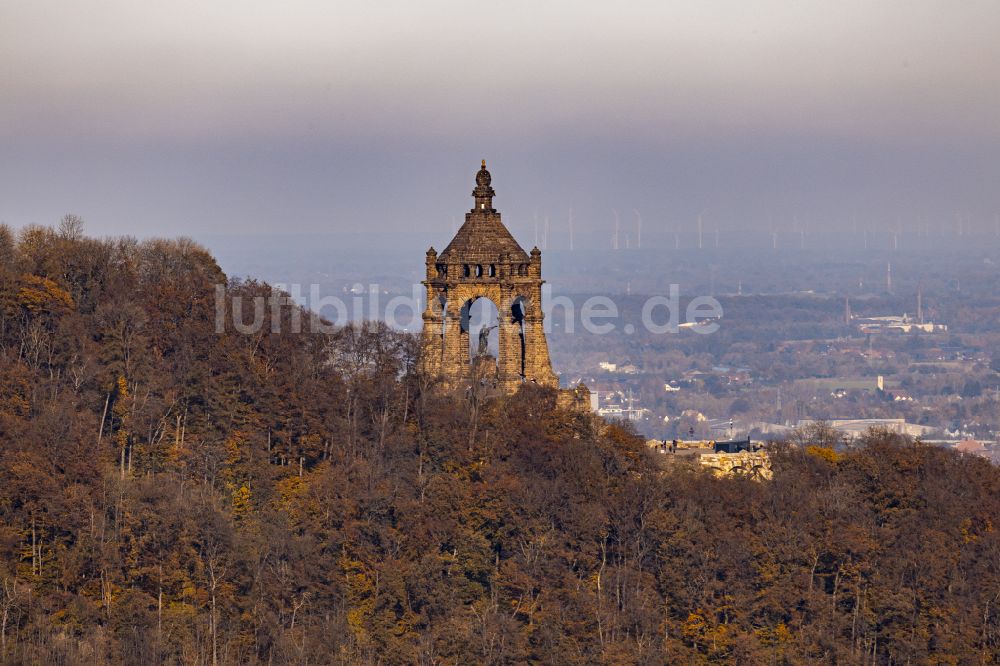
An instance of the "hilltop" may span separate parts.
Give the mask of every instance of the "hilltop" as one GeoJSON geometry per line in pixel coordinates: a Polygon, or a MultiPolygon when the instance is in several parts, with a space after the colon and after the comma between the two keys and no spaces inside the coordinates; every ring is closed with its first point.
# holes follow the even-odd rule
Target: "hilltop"
{"type": "Polygon", "coordinates": [[[281,304],[277,324],[241,334],[231,322],[219,329],[217,311],[239,301],[248,320],[254,299],[277,296],[265,282],[228,279],[207,250],[188,240],[86,239],[77,220],[68,217],[58,229],[0,230],[0,661],[12,663],[447,663],[863,663],[994,662],[999,652],[1000,538],[992,522],[1000,510],[1000,472],[987,462],[884,433],[871,433],[857,449],[784,446],[773,451],[774,480],[721,479],[681,466],[663,472],[630,429],[557,407],[555,390],[529,385],[508,398],[444,392],[420,372],[416,339],[373,322],[322,334],[293,331],[309,314],[281,304]]]}

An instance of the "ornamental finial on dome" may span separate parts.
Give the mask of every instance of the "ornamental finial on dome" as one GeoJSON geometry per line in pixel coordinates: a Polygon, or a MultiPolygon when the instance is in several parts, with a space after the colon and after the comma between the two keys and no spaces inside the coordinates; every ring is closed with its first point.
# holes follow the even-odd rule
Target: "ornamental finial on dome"
{"type": "Polygon", "coordinates": [[[475,206],[473,210],[488,211],[493,211],[492,203],[492,199],[495,193],[491,186],[491,173],[486,169],[485,160],[483,158],[481,168],[476,175],[476,186],[473,192],[473,196],[475,200],[475,206]]]}
{"type": "Polygon", "coordinates": [[[482,165],[481,169],[477,173],[476,178],[476,182],[478,186],[489,186],[491,182],[491,175],[486,168],[485,164],[485,160],[482,160],[482,165]]]}

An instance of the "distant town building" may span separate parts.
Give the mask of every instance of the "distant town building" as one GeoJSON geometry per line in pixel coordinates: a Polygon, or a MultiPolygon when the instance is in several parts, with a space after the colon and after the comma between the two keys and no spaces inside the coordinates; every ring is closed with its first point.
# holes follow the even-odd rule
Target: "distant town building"
{"type": "Polygon", "coordinates": [[[927,333],[942,332],[947,331],[947,326],[943,324],[937,324],[930,322],[916,321],[904,313],[900,316],[894,315],[852,319],[861,334],[884,332],[893,332],[908,333],[915,331],[927,333]]]}
{"type": "Polygon", "coordinates": [[[631,389],[625,391],[620,390],[604,391],[591,391],[591,403],[593,411],[603,417],[638,421],[649,415],[650,410],[640,406],[631,389]]]}
{"type": "Polygon", "coordinates": [[[799,420],[796,425],[800,430],[823,423],[842,434],[852,437],[863,435],[872,428],[879,428],[900,434],[915,437],[919,437],[935,431],[931,427],[908,423],[902,418],[891,418],[887,419],[834,419],[826,421],[821,421],[810,419],[799,420]]]}
{"type": "Polygon", "coordinates": [[[954,449],[962,453],[978,455],[986,455],[987,451],[986,447],[979,441],[971,439],[965,439],[954,445],[954,449]]]}
{"type": "Polygon", "coordinates": [[[912,402],[914,399],[912,395],[908,392],[904,390],[900,389],[892,389],[889,393],[893,400],[897,402],[912,402]]]}
{"type": "Polygon", "coordinates": [[[691,409],[687,409],[682,412],[681,417],[691,419],[697,422],[703,422],[707,420],[707,417],[702,413],[696,410],[691,409]]]}

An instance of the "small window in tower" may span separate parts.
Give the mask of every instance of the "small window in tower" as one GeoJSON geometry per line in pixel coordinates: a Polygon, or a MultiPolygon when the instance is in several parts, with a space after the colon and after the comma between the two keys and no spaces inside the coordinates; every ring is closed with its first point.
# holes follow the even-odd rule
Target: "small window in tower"
{"type": "Polygon", "coordinates": [[[470,275],[470,268],[469,264],[464,264],[463,267],[463,276],[465,277],[469,277],[470,275]]]}
{"type": "Polygon", "coordinates": [[[482,265],[476,265],[476,269],[475,274],[476,277],[482,277],[483,273],[483,269],[482,265]]]}
{"type": "Polygon", "coordinates": [[[489,265],[489,277],[495,277],[496,275],[496,268],[494,264],[489,265]]]}
{"type": "Polygon", "coordinates": [[[481,203],[481,205],[480,203],[481,209],[485,209],[485,203],[481,203]]]}

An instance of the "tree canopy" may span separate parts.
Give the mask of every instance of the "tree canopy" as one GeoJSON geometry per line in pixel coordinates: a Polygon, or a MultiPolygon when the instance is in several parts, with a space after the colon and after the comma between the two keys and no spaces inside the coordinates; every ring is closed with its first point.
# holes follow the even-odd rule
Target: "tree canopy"
{"type": "Polygon", "coordinates": [[[1000,473],[987,462],[884,433],[872,433],[859,447],[837,452],[818,441],[773,450],[774,480],[719,479],[683,465],[664,470],[629,429],[557,407],[555,392],[530,385],[507,398],[437,391],[432,378],[419,375],[417,340],[374,322],[343,328],[330,335],[292,332],[291,318],[309,316],[286,304],[278,314],[284,325],[247,333],[216,327],[217,284],[229,313],[234,300],[274,296],[271,286],[252,280],[228,280],[207,251],[190,241],[88,240],[72,218],[56,229],[0,230],[0,663],[346,664],[996,663],[1000,641],[1000,537],[991,521],[1000,513],[1000,473]]]}

